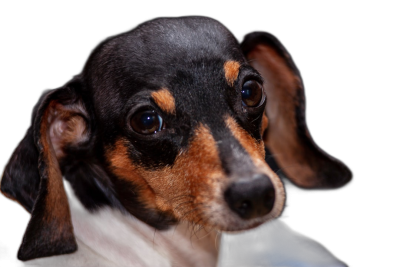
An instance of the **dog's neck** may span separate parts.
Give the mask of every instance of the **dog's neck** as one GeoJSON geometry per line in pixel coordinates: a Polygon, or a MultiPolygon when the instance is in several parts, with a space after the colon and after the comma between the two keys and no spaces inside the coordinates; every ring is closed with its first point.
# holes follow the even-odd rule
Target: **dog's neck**
{"type": "Polygon", "coordinates": [[[120,211],[109,208],[103,208],[98,211],[91,213],[85,209],[71,191],[67,189],[68,193],[74,230],[80,249],[85,246],[105,260],[115,263],[121,266],[216,266],[219,242],[219,236],[216,231],[208,231],[203,229],[199,229],[186,223],[182,223],[168,230],[162,231],[158,231],[141,221],[132,216],[120,213],[120,211]]]}
{"type": "Polygon", "coordinates": [[[76,237],[80,243],[82,243],[89,247],[95,252],[110,261],[117,263],[121,266],[215,266],[217,260],[216,237],[214,233],[207,233],[204,231],[198,231],[196,235],[192,234],[193,230],[187,225],[180,224],[175,228],[161,232],[132,217],[124,215],[117,211],[109,209],[105,209],[89,216],[80,212],[72,212],[72,218],[76,237]]]}

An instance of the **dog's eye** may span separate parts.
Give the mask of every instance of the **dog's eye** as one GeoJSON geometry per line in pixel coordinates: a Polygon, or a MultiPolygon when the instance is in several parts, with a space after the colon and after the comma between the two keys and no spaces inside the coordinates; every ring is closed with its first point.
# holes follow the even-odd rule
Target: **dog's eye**
{"type": "Polygon", "coordinates": [[[162,130],[163,126],[163,120],[160,115],[159,115],[153,110],[143,110],[136,113],[131,117],[130,122],[132,128],[135,132],[146,135],[153,134],[162,130]]]}
{"type": "Polygon", "coordinates": [[[263,91],[261,85],[257,82],[253,80],[249,80],[244,83],[242,87],[241,93],[242,97],[242,101],[246,106],[250,107],[254,107],[260,104],[261,101],[263,96],[263,91]]]}

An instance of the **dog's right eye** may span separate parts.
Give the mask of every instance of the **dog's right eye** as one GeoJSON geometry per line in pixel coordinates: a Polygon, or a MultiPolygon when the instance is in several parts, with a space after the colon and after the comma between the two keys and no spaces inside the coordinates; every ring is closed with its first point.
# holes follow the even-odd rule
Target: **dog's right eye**
{"type": "Polygon", "coordinates": [[[132,116],[130,120],[130,124],[133,130],[138,133],[141,134],[147,135],[156,133],[162,130],[163,128],[163,121],[162,117],[153,110],[142,110],[137,112],[132,116]]]}

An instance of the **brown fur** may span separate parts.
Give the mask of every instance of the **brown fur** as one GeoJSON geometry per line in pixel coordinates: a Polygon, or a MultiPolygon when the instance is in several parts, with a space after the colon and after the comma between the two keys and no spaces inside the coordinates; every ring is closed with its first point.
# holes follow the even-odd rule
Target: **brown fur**
{"type": "Polygon", "coordinates": [[[225,76],[227,83],[231,86],[233,86],[238,76],[240,67],[240,63],[236,61],[231,60],[226,62],[225,61],[224,68],[225,76]]]}
{"type": "Polygon", "coordinates": [[[65,106],[55,102],[49,104],[48,120],[49,118],[50,126],[49,131],[51,142],[57,158],[59,159],[65,156],[63,151],[67,146],[71,145],[75,145],[86,140],[87,138],[87,126],[85,120],[82,116],[79,105],[69,106],[65,106]]]}
{"type": "Polygon", "coordinates": [[[297,133],[296,116],[294,106],[299,105],[294,101],[297,97],[297,91],[302,85],[299,77],[295,76],[277,52],[273,48],[263,45],[258,45],[249,53],[248,58],[251,63],[260,73],[265,78],[264,86],[269,99],[279,99],[279,101],[269,101],[266,108],[269,121],[268,135],[264,135],[266,143],[273,153],[278,150],[280,152],[273,155],[280,166],[290,166],[285,168],[285,173],[297,183],[303,186],[312,186],[315,180],[309,180],[309,177],[314,177],[314,173],[311,169],[306,161],[306,154],[299,141],[297,133]],[[285,121],[288,123],[281,123],[285,121]]]}
{"type": "Polygon", "coordinates": [[[133,165],[129,157],[128,146],[130,144],[128,140],[121,138],[116,141],[112,149],[108,151],[107,156],[112,167],[113,173],[117,176],[121,178],[129,181],[133,183],[140,191],[139,197],[142,202],[146,204],[148,208],[156,208],[155,201],[156,201],[156,197],[154,192],[142,175],[140,175],[140,166],[133,165]]]}
{"type": "Polygon", "coordinates": [[[49,108],[44,113],[40,129],[41,136],[40,140],[43,150],[43,160],[47,167],[46,171],[47,179],[47,193],[45,203],[46,215],[45,220],[50,223],[57,224],[60,230],[58,234],[71,231],[72,224],[65,223],[71,220],[67,197],[64,189],[62,176],[52,143],[51,142],[49,130],[50,126],[50,110],[53,103],[51,103],[49,108]]]}
{"type": "Polygon", "coordinates": [[[154,92],[153,91],[151,95],[156,104],[165,112],[167,113],[174,114],[175,112],[175,100],[171,93],[168,89],[164,88],[163,88],[159,90],[154,92]]]}
{"type": "Polygon", "coordinates": [[[264,144],[265,144],[266,138],[265,139],[264,134],[266,134],[266,131],[268,127],[269,121],[265,113],[264,113],[262,118],[261,131],[261,135],[262,135],[264,140],[264,144]]]}
{"type": "Polygon", "coordinates": [[[219,157],[215,141],[207,127],[200,125],[197,129],[193,137],[187,150],[181,152],[176,159],[174,165],[158,170],[146,170],[140,166],[134,165],[129,157],[128,147],[128,142],[121,139],[116,142],[113,148],[108,151],[108,158],[111,164],[113,172],[120,177],[137,185],[143,190],[140,193],[141,201],[149,207],[157,208],[162,211],[172,213],[177,219],[190,221],[195,223],[206,224],[204,220],[203,210],[206,204],[212,202],[216,188],[220,188],[221,180],[224,176],[219,157]]]}

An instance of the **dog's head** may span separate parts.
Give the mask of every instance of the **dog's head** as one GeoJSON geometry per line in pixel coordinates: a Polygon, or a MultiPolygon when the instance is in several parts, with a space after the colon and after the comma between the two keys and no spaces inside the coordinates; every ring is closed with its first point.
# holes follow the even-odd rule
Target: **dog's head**
{"type": "Polygon", "coordinates": [[[63,188],[62,177],[70,181],[75,192],[86,208],[93,210],[106,205],[126,211],[152,226],[161,230],[182,220],[221,230],[232,231],[248,229],[280,215],[285,204],[285,195],[282,183],[275,171],[279,171],[298,186],[306,188],[333,188],[341,186],[350,180],[351,174],[347,167],[318,148],[311,138],[305,122],[304,90],[300,75],[289,54],[276,38],[269,34],[260,32],[247,35],[241,45],[223,25],[212,19],[200,17],[158,19],[144,23],[133,30],[106,40],[93,51],[82,73],[62,87],[45,93],[35,108],[32,117],[32,125],[12,156],[4,172],[1,189],[4,194],[22,204],[32,215],[21,246],[18,257],[23,260],[72,252],[76,247],[67,199],[63,188]]]}

